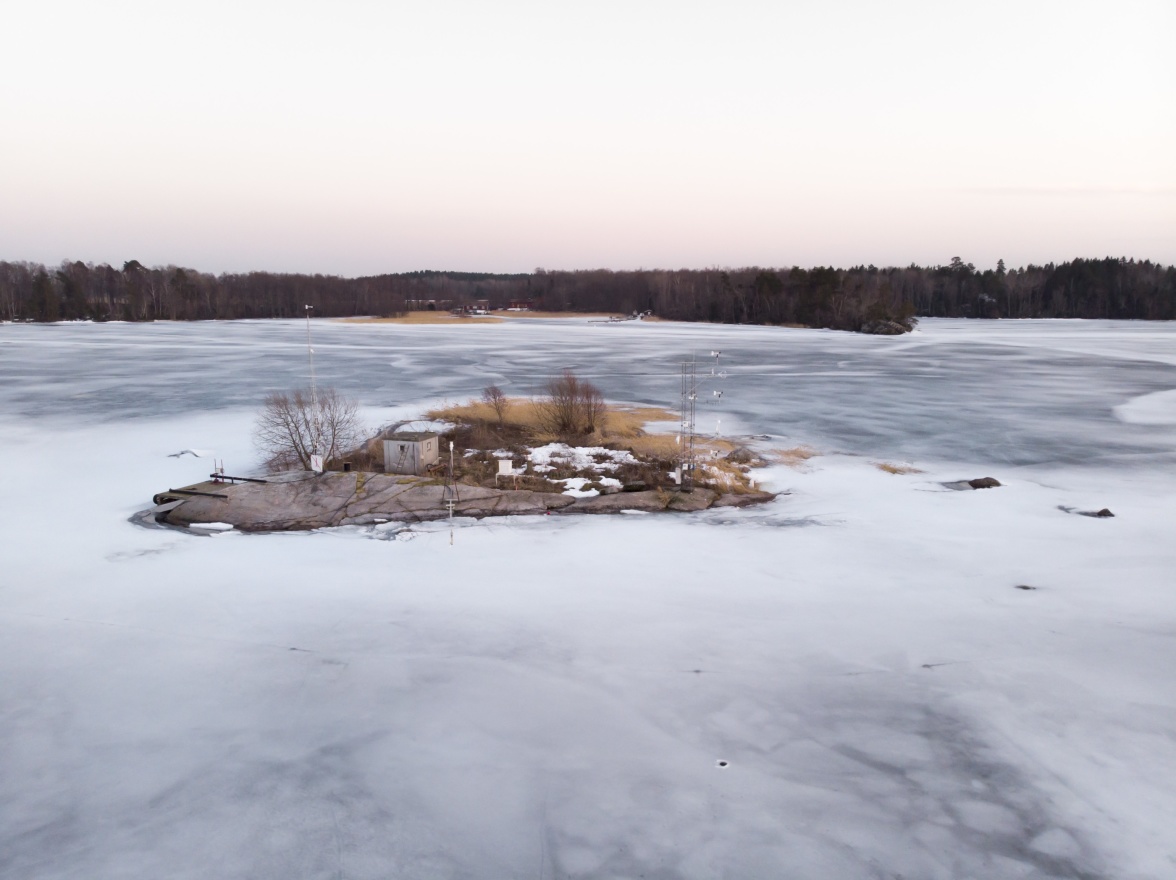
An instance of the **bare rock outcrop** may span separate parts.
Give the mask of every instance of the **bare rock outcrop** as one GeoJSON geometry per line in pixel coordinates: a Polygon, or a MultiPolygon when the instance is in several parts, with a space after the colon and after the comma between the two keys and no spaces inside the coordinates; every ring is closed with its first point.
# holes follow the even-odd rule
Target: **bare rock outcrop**
{"type": "Polygon", "coordinates": [[[773,493],[758,491],[753,491],[736,494],[732,493],[721,494],[713,503],[711,507],[733,507],[740,508],[768,502],[778,496],[773,493]]]}
{"type": "Polygon", "coordinates": [[[1001,487],[1002,485],[999,481],[991,477],[985,477],[968,480],[964,480],[945,482],[940,484],[947,488],[958,491],[985,489],[1001,487]]]}
{"type": "Polygon", "coordinates": [[[384,522],[415,522],[443,519],[449,515],[448,503],[452,498],[454,516],[476,517],[543,514],[553,512],[600,514],[636,510],[646,512],[672,511],[693,512],[716,506],[742,506],[769,501],[776,496],[766,492],[722,496],[711,490],[699,487],[690,492],[651,490],[576,498],[566,495],[526,490],[506,490],[459,484],[455,492],[436,480],[388,474],[329,473],[288,475],[269,482],[236,484],[208,483],[185,490],[170,490],[155,497],[158,503],[168,502],[155,511],[159,521],[181,526],[222,522],[243,531],[305,530],[344,525],[363,525],[384,522]]]}
{"type": "Polygon", "coordinates": [[[574,504],[567,508],[567,512],[592,514],[615,513],[634,510],[648,512],[668,511],[687,512],[703,510],[713,505],[718,497],[718,493],[704,488],[696,488],[689,492],[654,490],[631,492],[577,499],[574,504]]]}
{"type": "Polygon", "coordinates": [[[994,478],[990,477],[971,479],[968,483],[972,489],[983,489],[1001,487],[1002,484],[994,478]]]}
{"type": "Polygon", "coordinates": [[[1103,508],[1098,510],[1078,510],[1070,506],[1059,505],[1058,509],[1066,513],[1095,518],[1114,518],[1115,514],[1107,508],[1103,508]]]}
{"type": "Polygon", "coordinates": [[[575,499],[574,503],[568,508],[568,512],[592,514],[610,514],[628,510],[636,510],[646,512],[654,512],[664,510],[668,502],[668,494],[654,490],[646,490],[575,499]]]}
{"type": "MultiPolygon", "coordinates": [[[[245,531],[300,530],[342,525],[359,525],[382,521],[420,522],[448,517],[447,497],[444,484],[419,478],[380,474],[328,473],[294,481],[224,486],[217,491],[225,498],[191,497],[165,515],[165,522],[178,525],[206,522],[223,522],[245,531]]],[[[570,506],[574,499],[567,496],[523,490],[507,491],[460,485],[454,502],[454,515],[471,517],[540,514],[570,506]]]]}

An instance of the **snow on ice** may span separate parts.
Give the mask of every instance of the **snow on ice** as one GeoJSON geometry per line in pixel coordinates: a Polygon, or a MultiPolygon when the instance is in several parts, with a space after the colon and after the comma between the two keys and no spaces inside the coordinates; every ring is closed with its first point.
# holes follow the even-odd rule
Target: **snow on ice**
{"type": "Polygon", "coordinates": [[[1164,415],[1176,386],[1176,326],[1138,322],[929,322],[899,340],[793,329],[632,322],[611,326],[550,322],[471,327],[315,324],[318,380],[358,395],[372,427],[416,417],[438,402],[477,395],[488,382],[522,395],[570,363],[614,400],[675,407],[681,359],[720,347],[729,373],[722,400],[699,415],[747,435],[762,455],[806,445],[822,453],[795,469],[782,462],[756,473],[763,487],[790,493],[763,507],[688,515],[514,518],[455,523],[393,524],[296,534],[199,536],[130,522],[157,491],[207,478],[211,462],[169,452],[213,447],[231,474],[257,468],[249,437],[254,410],[267,392],[307,381],[300,323],[4,326],[0,363],[0,534],[4,535],[0,613],[0,877],[644,877],[1170,878],[1176,870],[1176,591],[1176,425],[1164,415]],[[943,483],[993,475],[1001,488],[951,493],[943,483]],[[1065,515],[1059,508],[1115,511],[1111,520],[1065,515]],[[877,465],[899,461],[922,472],[888,473],[877,465]]]}

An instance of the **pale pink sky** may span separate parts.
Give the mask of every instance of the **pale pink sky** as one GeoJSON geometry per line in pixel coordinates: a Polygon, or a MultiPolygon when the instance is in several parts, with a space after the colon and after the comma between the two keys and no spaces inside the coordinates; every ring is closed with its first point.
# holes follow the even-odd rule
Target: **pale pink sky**
{"type": "Polygon", "coordinates": [[[956,254],[982,267],[1118,254],[1176,264],[1176,5],[1169,0],[947,4],[939,2],[712,3],[668,2],[506,3],[251,3],[45,2],[9,5],[0,18],[6,37],[0,60],[0,260],[176,263],[210,271],[265,269],[354,275],[428,268],[499,271],[551,268],[944,263],[956,254]]]}

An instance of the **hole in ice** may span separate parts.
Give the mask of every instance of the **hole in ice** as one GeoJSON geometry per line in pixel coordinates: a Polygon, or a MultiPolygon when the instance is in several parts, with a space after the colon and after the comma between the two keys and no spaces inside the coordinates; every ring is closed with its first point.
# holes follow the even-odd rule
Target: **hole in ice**
{"type": "Polygon", "coordinates": [[[1019,590],[1030,591],[1038,589],[1034,586],[1023,584],[1019,584],[1014,587],[1019,590]]]}
{"type": "Polygon", "coordinates": [[[723,769],[729,767],[729,762],[724,759],[720,759],[716,761],[716,767],[723,769]]]}

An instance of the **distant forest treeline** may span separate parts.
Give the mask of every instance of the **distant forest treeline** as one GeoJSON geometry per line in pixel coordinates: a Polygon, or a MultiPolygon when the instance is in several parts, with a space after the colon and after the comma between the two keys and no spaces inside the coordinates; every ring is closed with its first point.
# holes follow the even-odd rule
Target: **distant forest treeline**
{"type": "Polygon", "coordinates": [[[311,304],[316,316],[395,315],[412,308],[449,308],[487,300],[493,309],[528,301],[537,309],[564,311],[650,312],[668,319],[730,323],[793,324],[852,330],[877,322],[909,323],[911,317],[1176,319],[1176,267],[1125,259],[1079,259],[1059,264],[979,271],[956,257],[944,266],[761,269],[536,271],[525,275],[426,271],[355,278],[259,272],[213,275],[175,266],[147,268],[132,259],[121,268],[64,261],[58,268],[23,262],[0,262],[0,319],[17,321],[112,320],[146,321],[300,317],[311,304]]]}

